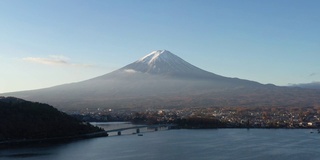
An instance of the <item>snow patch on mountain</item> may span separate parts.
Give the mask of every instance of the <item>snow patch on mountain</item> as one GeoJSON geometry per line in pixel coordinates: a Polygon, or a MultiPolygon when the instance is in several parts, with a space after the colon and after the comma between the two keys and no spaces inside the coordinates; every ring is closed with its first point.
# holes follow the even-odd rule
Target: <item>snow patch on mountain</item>
{"type": "Polygon", "coordinates": [[[125,69],[124,72],[131,73],[135,73],[138,72],[132,69],[125,69]]]}

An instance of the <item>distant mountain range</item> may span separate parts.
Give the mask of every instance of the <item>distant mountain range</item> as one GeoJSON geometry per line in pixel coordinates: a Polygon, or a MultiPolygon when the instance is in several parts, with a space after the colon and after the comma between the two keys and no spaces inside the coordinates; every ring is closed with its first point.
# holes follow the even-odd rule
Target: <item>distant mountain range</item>
{"type": "Polygon", "coordinates": [[[298,87],[302,88],[315,89],[320,89],[320,82],[313,82],[311,83],[304,83],[291,85],[291,87],[298,87]]]}
{"type": "Polygon", "coordinates": [[[187,62],[168,51],[164,50],[154,51],[142,58],[124,67],[110,73],[95,78],[80,82],[36,90],[7,93],[1,95],[19,97],[28,100],[37,101],[47,103],[63,110],[77,110],[87,108],[132,108],[136,109],[157,108],[196,107],[231,106],[239,106],[307,106],[320,104],[320,91],[304,89],[296,87],[280,87],[273,85],[265,85],[252,81],[235,78],[224,77],[201,69],[187,62]]]}

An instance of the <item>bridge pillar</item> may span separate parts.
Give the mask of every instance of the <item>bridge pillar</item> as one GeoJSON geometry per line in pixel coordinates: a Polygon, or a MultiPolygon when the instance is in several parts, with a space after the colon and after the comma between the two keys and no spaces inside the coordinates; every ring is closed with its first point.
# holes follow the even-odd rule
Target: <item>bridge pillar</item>
{"type": "Polygon", "coordinates": [[[155,127],[155,131],[158,131],[158,127],[155,127]]]}
{"type": "Polygon", "coordinates": [[[136,130],[136,133],[140,133],[140,129],[138,127],[136,130]]]}
{"type": "Polygon", "coordinates": [[[118,130],[117,135],[121,135],[121,131],[119,131],[118,130]]]}

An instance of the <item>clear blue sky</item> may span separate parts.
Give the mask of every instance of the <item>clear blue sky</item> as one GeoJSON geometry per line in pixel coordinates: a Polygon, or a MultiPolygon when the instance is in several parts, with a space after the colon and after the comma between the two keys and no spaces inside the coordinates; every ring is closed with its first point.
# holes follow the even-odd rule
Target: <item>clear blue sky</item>
{"type": "Polygon", "coordinates": [[[320,81],[320,1],[316,0],[267,0],[263,1],[255,0],[160,0],[0,0],[0,92],[16,91],[34,89],[80,81],[111,72],[142,57],[154,50],[164,49],[168,50],[189,62],[203,69],[223,76],[234,77],[256,81],[264,84],[271,83],[278,85],[286,85],[294,83],[304,83],[320,81]]]}

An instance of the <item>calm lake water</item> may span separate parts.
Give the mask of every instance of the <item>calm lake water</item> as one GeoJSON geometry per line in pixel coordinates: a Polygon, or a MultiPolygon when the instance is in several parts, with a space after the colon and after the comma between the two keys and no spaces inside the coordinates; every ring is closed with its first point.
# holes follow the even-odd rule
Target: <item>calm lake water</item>
{"type": "Polygon", "coordinates": [[[208,130],[174,130],[151,132],[144,132],[143,136],[139,136],[131,134],[90,139],[76,141],[65,144],[37,147],[31,147],[15,149],[6,149],[0,150],[0,159],[7,160],[19,159],[28,160],[148,160],[152,159],[157,160],[209,160],[230,159],[245,160],[249,159],[270,160],[314,160],[320,160],[320,135],[316,130],[306,129],[235,129],[210,129],[208,130]]]}

